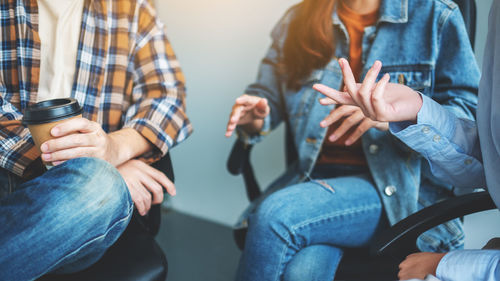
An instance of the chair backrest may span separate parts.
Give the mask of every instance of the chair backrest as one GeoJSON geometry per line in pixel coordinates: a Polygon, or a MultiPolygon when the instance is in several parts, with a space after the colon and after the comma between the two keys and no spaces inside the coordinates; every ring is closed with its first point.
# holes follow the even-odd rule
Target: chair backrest
{"type": "Polygon", "coordinates": [[[475,0],[454,0],[454,1],[459,7],[461,12],[464,19],[465,25],[468,33],[472,48],[474,49],[475,42],[476,24],[476,20],[477,10],[475,0]]]}

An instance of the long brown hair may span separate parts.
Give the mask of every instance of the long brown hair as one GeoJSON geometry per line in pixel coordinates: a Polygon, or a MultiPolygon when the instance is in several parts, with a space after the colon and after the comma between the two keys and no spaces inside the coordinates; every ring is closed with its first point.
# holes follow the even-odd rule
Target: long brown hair
{"type": "Polygon", "coordinates": [[[314,69],[323,68],[330,61],[334,54],[335,48],[333,30],[332,14],[335,4],[335,0],[305,0],[297,6],[294,16],[289,26],[288,31],[283,50],[284,54],[283,69],[286,74],[288,86],[292,88],[298,88],[300,80],[311,74],[314,69]]]}

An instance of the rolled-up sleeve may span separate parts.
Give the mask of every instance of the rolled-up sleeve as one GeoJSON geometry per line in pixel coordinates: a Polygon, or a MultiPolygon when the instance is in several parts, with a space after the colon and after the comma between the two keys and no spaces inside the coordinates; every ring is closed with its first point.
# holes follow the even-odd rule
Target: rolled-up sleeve
{"type": "Polygon", "coordinates": [[[152,161],[156,160],[167,153],[172,147],[186,139],[192,132],[192,126],[186,114],[185,93],[185,80],[178,61],[166,36],[163,24],[158,20],[150,6],[146,4],[141,7],[138,22],[138,38],[133,61],[133,82],[132,105],[127,109],[124,126],[135,129],[157,148],[142,157],[152,161]]]}

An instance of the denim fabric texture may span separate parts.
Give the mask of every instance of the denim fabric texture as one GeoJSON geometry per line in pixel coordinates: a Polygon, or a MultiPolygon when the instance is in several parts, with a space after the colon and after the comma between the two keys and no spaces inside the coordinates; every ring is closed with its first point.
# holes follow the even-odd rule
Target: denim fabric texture
{"type": "MultiPolygon", "coordinates": [[[[389,74],[392,82],[403,83],[431,98],[459,118],[474,120],[477,101],[477,91],[480,74],[458,6],[449,0],[382,0],[379,12],[379,19],[375,26],[365,28],[362,46],[363,78],[376,59],[384,63],[379,78],[385,73],[389,74]]],[[[336,46],[336,56],[322,69],[315,70],[310,76],[302,81],[302,88],[297,91],[286,87],[285,78],[278,70],[289,23],[295,11],[292,7],[272,31],[273,43],[260,66],[257,81],[246,89],[246,93],[267,98],[272,111],[265,121],[261,135],[250,136],[239,130],[239,137],[246,142],[254,144],[283,122],[288,124],[298,156],[298,160],[288,166],[286,172],[266,190],[265,196],[250,206],[240,218],[239,224],[253,223],[246,219],[265,198],[277,190],[295,184],[308,181],[321,149],[327,130],[319,126],[320,121],[332,110],[334,106],[321,106],[317,100],[323,96],[311,88],[314,83],[321,83],[340,90],[342,83],[342,74],[336,58],[348,57],[349,47],[349,38],[345,27],[334,11],[333,18],[336,46]]],[[[371,177],[390,226],[422,208],[454,195],[453,186],[439,181],[432,174],[426,160],[422,161],[422,156],[401,142],[389,132],[371,129],[362,136],[362,145],[369,167],[371,177]]],[[[463,232],[460,220],[454,220],[429,231],[419,238],[418,245],[421,250],[442,252],[463,247],[463,232]]]]}
{"type": "Polygon", "coordinates": [[[27,182],[22,182],[20,178],[2,168],[0,172],[0,189],[13,191],[0,198],[0,269],[0,280],[33,280],[49,272],[68,273],[81,270],[95,263],[120,236],[127,226],[133,211],[133,204],[126,185],[118,171],[107,162],[93,158],[78,158],[66,162],[49,170],[41,176],[27,182]]]}
{"type": "Polygon", "coordinates": [[[367,169],[344,167],[331,167],[339,174],[346,175],[328,179],[324,177],[332,176],[331,169],[320,169],[313,171],[310,181],[294,185],[278,191],[269,196],[250,217],[250,224],[244,251],[239,265],[237,280],[277,280],[298,281],[302,280],[315,281],[332,280],[343,253],[342,247],[359,247],[367,245],[377,230],[387,227],[387,221],[382,209],[382,203],[367,169]]]}

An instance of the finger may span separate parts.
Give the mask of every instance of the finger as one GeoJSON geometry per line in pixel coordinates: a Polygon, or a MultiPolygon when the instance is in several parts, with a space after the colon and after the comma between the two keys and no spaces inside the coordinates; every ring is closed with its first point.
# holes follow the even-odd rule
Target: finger
{"type": "Polygon", "coordinates": [[[169,195],[174,196],[176,195],[176,188],[173,182],[167,177],[162,173],[161,174],[157,179],[162,185],[166,190],[169,195]]]}
{"type": "Polygon", "coordinates": [[[149,169],[145,169],[146,172],[155,180],[164,187],[167,192],[168,193],[172,196],[176,196],[176,189],[174,183],[162,172],[148,165],[149,169]]]}
{"type": "Polygon", "coordinates": [[[65,162],[67,161],[54,161],[56,162],[52,162],[53,167],[54,166],[57,166],[64,163],[65,162]]]}
{"type": "Polygon", "coordinates": [[[268,115],[269,111],[269,108],[267,99],[263,98],[259,100],[259,101],[255,106],[254,115],[258,118],[264,118],[268,115]]]}
{"type": "Polygon", "coordinates": [[[137,187],[140,194],[140,197],[142,209],[139,213],[143,216],[147,214],[151,207],[152,197],[151,193],[141,184],[140,183],[137,187]]]}
{"type": "Polygon", "coordinates": [[[43,153],[48,153],[66,149],[77,147],[87,147],[93,145],[93,137],[89,134],[76,133],[68,135],[49,140],[43,143],[40,148],[43,153]]]}
{"type": "Polygon", "coordinates": [[[235,100],[235,104],[242,105],[249,103],[251,100],[252,96],[244,94],[245,95],[242,95],[235,100]]]}
{"type": "Polygon", "coordinates": [[[41,156],[42,160],[46,162],[64,161],[77,158],[86,157],[95,157],[97,154],[97,149],[94,147],[74,147],[76,148],[71,148],[57,151],[49,153],[43,153],[41,156]]]}
{"type": "Polygon", "coordinates": [[[140,183],[136,183],[126,182],[133,202],[135,207],[141,216],[144,216],[147,212],[145,204],[145,201],[143,197],[143,193],[141,192],[140,183]]]}
{"type": "Polygon", "coordinates": [[[324,128],[327,127],[336,122],[345,116],[351,115],[351,114],[357,110],[357,107],[347,106],[341,106],[337,108],[331,111],[331,112],[325,119],[320,122],[320,126],[324,128]]]}
{"type": "Polygon", "coordinates": [[[405,276],[404,272],[400,271],[398,273],[398,280],[405,280],[404,277],[405,276]]]}
{"type": "Polygon", "coordinates": [[[51,129],[51,135],[55,137],[59,137],[80,132],[85,133],[93,132],[101,127],[96,123],[84,118],[72,118],[55,126],[55,127],[51,129]]]}
{"type": "Polygon", "coordinates": [[[354,76],[347,60],[343,58],[342,58],[340,59],[339,60],[339,64],[341,68],[343,74],[344,80],[344,84],[347,90],[347,91],[351,96],[354,101],[358,104],[357,91],[357,84],[354,76]]]}
{"type": "Polygon", "coordinates": [[[358,111],[353,114],[345,119],[339,127],[329,136],[329,141],[333,142],[340,138],[348,131],[353,127],[360,123],[365,117],[361,111],[358,111]]]}
{"type": "Polygon", "coordinates": [[[152,204],[159,204],[163,202],[163,190],[161,185],[147,174],[142,174],[141,181],[141,182],[146,189],[151,193],[152,197],[152,204]]]}
{"type": "Polygon", "coordinates": [[[246,94],[239,97],[235,100],[235,105],[242,105],[246,107],[253,107],[263,98],[258,96],[246,95],[246,94]]]}
{"type": "Polygon", "coordinates": [[[362,108],[365,113],[368,117],[374,117],[374,111],[372,107],[371,98],[372,90],[374,86],[382,65],[380,61],[377,60],[369,70],[365,77],[361,86],[358,91],[360,100],[363,104],[362,108]]]}
{"type": "Polygon", "coordinates": [[[387,119],[383,117],[386,115],[386,109],[387,105],[384,101],[383,99],[383,95],[385,91],[387,85],[390,80],[390,76],[389,74],[385,74],[382,79],[378,82],[373,92],[371,99],[372,106],[374,110],[374,119],[378,121],[388,121],[386,120],[379,120],[380,118],[387,119]]]}
{"type": "Polygon", "coordinates": [[[328,97],[324,98],[320,98],[319,100],[319,103],[322,105],[326,105],[339,104],[336,101],[328,97]]]}
{"type": "Polygon", "coordinates": [[[368,130],[373,127],[373,126],[375,122],[368,118],[364,118],[364,119],[358,126],[354,131],[348,138],[345,143],[346,147],[351,145],[355,142],[368,130]]]}
{"type": "Polygon", "coordinates": [[[239,105],[234,107],[229,119],[227,126],[226,133],[226,137],[230,137],[236,128],[238,122],[244,109],[244,106],[239,105]]]}
{"type": "MultiPolygon", "coordinates": [[[[335,104],[356,105],[356,104],[349,94],[345,92],[341,92],[324,85],[320,84],[315,84],[314,86],[313,84],[313,89],[333,100],[335,104]]],[[[321,103],[322,98],[319,102],[321,103]]]]}

